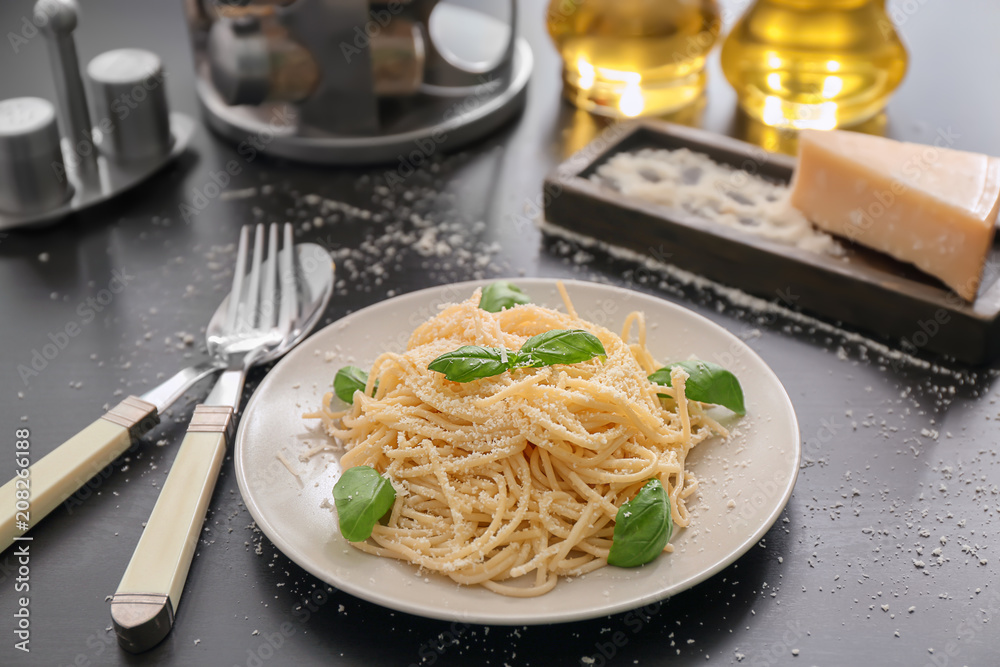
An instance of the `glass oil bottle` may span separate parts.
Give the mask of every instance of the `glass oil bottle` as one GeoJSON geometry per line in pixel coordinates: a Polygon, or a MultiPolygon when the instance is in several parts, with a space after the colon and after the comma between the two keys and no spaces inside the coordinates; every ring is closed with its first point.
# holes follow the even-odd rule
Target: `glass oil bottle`
{"type": "Polygon", "coordinates": [[[792,129],[827,129],[858,124],[874,116],[884,108],[891,94],[903,80],[909,57],[885,9],[885,0],[757,0],[734,27],[725,41],[722,52],[722,67],[726,77],[736,90],[740,105],[750,117],[770,126],[792,129]]]}
{"type": "Polygon", "coordinates": [[[564,95],[575,105],[593,113],[617,118],[663,114],[677,110],[699,99],[706,87],[705,60],[719,37],[720,15],[716,0],[551,0],[547,15],[548,30],[563,60],[564,95]]]}

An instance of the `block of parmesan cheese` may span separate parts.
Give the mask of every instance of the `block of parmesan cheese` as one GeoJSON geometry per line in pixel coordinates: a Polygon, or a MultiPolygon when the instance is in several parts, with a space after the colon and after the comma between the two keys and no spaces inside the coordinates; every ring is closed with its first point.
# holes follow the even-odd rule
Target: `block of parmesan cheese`
{"type": "Polygon", "coordinates": [[[988,252],[992,245],[1000,195],[1000,159],[941,147],[906,143],[854,132],[805,130],[800,135],[798,164],[793,180],[790,203],[822,229],[893,256],[936,277],[966,300],[973,301],[977,292],[988,252]]]}

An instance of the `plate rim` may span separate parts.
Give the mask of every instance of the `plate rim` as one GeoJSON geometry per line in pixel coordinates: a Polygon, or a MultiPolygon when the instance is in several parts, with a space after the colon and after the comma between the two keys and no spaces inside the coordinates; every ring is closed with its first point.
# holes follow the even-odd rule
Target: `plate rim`
{"type": "Polygon", "coordinates": [[[330,586],[368,602],[396,611],[438,620],[505,626],[558,624],[598,618],[631,610],[666,599],[692,588],[714,576],[740,559],[767,533],[787,506],[799,475],[802,455],[801,433],[796,412],[787,391],[774,371],[755,350],[723,326],[688,308],[659,296],[610,284],[584,280],[521,276],[480,279],[441,284],[402,294],[375,302],[335,320],[312,334],[277,362],[257,386],[243,411],[234,441],[233,456],[236,478],[242,499],[257,526],[276,548],[297,565],[330,586]],[[553,286],[561,281],[567,288],[577,285],[590,289],[596,288],[654,299],[665,308],[681,312],[715,329],[758,361],[772,377],[780,391],[776,398],[786,407],[794,449],[794,464],[793,471],[770,511],[753,532],[724,558],[694,575],[641,597],[584,608],[570,612],[538,612],[519,618],[492,616],[487,611],[465,612],[457,609],[422,607],[384,595],[351,581],[334,581],[293,543],[281,537],[259,505],[249,487],[243,462],[248,420],[243,418],[254,409],[277,370],[288,364],[299,354],[306,354],[306,343],[334,326],[343,327],[375,307],[383,307],[387,303],[447,289],[455,291],[487,285],[498,280],[507,280],[524,285],[534,282],[553,286]]]}

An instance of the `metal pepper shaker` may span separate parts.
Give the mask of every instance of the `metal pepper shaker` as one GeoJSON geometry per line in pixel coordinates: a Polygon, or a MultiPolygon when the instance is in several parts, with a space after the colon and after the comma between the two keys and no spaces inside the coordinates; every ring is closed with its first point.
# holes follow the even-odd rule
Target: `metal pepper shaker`
{"type": "Polygon", "coordinates": [[[48,100],[32,97],[22,97],[0,101],[0,212],[23,214],[46,210],[61,205],[72,195],[73,189],[67,178],[62,154],[55,107],[48,100]]]}
{"type": "Polygon", "coordinates": [[[108,51],[91,60],[86,71],[91,94],[92,116],[94,127],[94,141],[101,154],[119,162],[157,158],[169,154],[171,146],[169,108],[166,100],[164,74],[160,58],[154,53],[142,49],[127,48],[108,51]]]}

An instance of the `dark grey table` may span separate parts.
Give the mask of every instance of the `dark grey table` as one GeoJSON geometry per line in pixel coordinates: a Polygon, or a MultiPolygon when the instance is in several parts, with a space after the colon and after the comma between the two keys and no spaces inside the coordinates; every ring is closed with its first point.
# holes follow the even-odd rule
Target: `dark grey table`
{"type": "MultiPolygon", "coordinates": [[[[993,665],[998,663],[1000,476],[995,448],[1000,414],[992,369],[962,369],[943,362],[925,366],[885,356],[872,342],[792,318],[747,312],[708,290],[683,285],[669,275],[543,237],[534,227],[517,223],[541,204],[541,179],[548,169],[588,141],[600,124],[560,102],[558,62],[542,27],[543,2],[523,2],[522,24],[538,58],[524,115],[490,138],[456,155],[437,155],[393,191],[379,188],[398,164],[372,169],[315,168],[255,156],[252,161],[201,128],[191,151],[157,178],[120,200],[47,230],[0,237],[0,328],[4,398],[0,408],[0,478],[13,474],[15,429],[29,428],[35,460],[101,414],[102,408],[203,356],[202,328],[228,286],[235,231],[247,221],[295,221],[298,237],[323,244],[337,255],[341,271],[326,322],[397,293],[461,279],[506,275],[573,277],[610,282],[679,301],[742,336],[773,367],[793,399],[803,431],[804,462],[794,494],[781,520],[760,544],[724,572],[641,617],[626,615],[550,627],[490,628],[453,625],[392,612],[328,588],[284,557],[251,524],[227,458],[172,634],[142,657],[122,653],[114,643],[106,597],[114,591],[165,477],[196,396],[180,404],[156,431],[35,529],[29,563],[31,654],[15,650],[17,564],[10,551],[0,556],[0,664],[65,665],[169,664],[188,665],[595,665],[610,664],[993,665]],[[428,256],[398,244],[393,232],[431,226],[452,251],[428,256]],[[35,375],[18,373],[55,334],[75,322],[81,331],[35,375]],[[242,171],[185,221],[179,205],[194,202],[226,162],[237,159],[242,171]],[[127,277],[127,287],[104,304],[96,301],[117,272],[127,277]],[[324,215],[312,195],[340,202],[339,210],[324,215]],[[397,252],[382,272],[373,268],[391,247],[397,252]]],[[[993,0],[893,2],[912,53],[912,69],[888,111],[890,135],[930,143],[939,129],[957,133],[956,147],[1000,154],[1000,126],[997,122],[1000,9],[993,0]]],[[[179,3],[82,0],[84,17],[77,36],[83,62],[109,47],[140,46],[164,55],[172,107],[197,116],[188,43],[179,3]]],[[[0,6],[1,97],[34,94],[53,98],[42,37],[32,35],[15,51],[10,34],[21,34],[31,1],[5,0],[0,6]]],[[[711,93],[700,119],[704,127],[725,132],[747,131],[734,111],[732,92],[714,68],[711,93]]]]}

